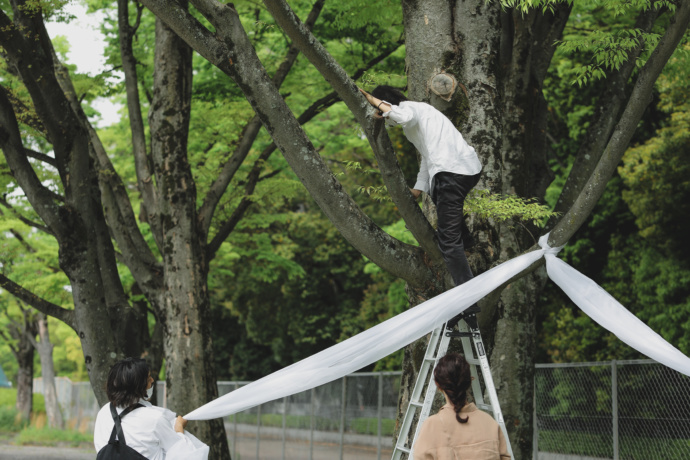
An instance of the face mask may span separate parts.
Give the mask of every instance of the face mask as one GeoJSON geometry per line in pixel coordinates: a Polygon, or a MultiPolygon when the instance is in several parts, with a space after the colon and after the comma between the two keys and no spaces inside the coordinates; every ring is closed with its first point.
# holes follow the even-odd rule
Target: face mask
{"type": "Polygon", "coordinates": [[[152,397],[153,393],[153,384],[151,387],[146,390],[147,397],[145,398],[148,400],[152,397]]]}

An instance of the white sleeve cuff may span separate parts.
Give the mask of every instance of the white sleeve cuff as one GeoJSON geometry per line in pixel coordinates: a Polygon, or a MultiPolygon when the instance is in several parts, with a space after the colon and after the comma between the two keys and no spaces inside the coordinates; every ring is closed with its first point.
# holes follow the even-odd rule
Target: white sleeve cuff
{"type": "Polygon", "coordinates": [[[415,184],[413,188],[417,190],[420,190],[428,194],[429,194],[429,190],[428,183],[425,181],[418,180],[415,184]]]}
{"type": "Polygon", "coordinates": [[[385,101],[382,101],[391,106],[391,110],[383,113],[383,116],[399,124],[403,125],[411,121],[414,117],[413,112],[408,108],[393,105],[385,101]]]}

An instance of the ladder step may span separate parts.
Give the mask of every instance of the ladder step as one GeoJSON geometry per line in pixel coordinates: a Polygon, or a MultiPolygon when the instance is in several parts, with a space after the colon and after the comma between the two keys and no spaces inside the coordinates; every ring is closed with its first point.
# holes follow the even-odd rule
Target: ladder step
{"type": "Polygon", "coordinates": [[[411,455],[412,447],[418,436],[423,422],[429,415],[436,388],[432,385],[433,377],[429,375],[433,370],[438,358],[446,353],[450,340],[455,337],[461,338],[463,353],[470,366],[473,379],[478,379],[480,371],[485,385],[485,390],[488,394],[490,405],[484,402],[483,391],[478,380],[472,382],[472,391],[475,396],[475,404],[480,410],[493,414],[506,439],[508,451],[512,459],[512,452],[496,391],[485,354],[482,338],[472,318],[474,329],[470,328],[465,318],[458,323],[459,332],[448,332],[442,326],[434,330],[428,342],[422,365],[417,376],[410,403],[406,409],[398,439],[393,451],[392,460],[400,460],[402,453],[411,455]],[[416,425],[412,424],[419,408],[416,425]],[[407,440],[411,440],[411,447],[405,447],[407,440]],[[425,396],[421,394],[426,385],[425,396]]]}

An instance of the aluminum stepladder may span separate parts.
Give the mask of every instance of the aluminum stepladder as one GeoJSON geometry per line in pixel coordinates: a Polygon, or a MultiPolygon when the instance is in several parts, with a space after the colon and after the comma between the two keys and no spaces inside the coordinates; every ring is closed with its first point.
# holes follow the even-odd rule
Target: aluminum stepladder
{"type": "Polygon", "coordinates": [[[420,371],[419,371],[393,452],[392,460],[401,460],[403,454],[408,454],[408,460],[413,460],[412,449],[421,429],[423,422],[429,416],[437,388],[433,382],[433,371],[438,360],[446,354],[451,338],[460,336],[462,344],[463,353],[470,366],[471,374],[473,378],[471,386],[475,404],[480,410],[492,413],[503,433],[510,456],[514,458],[490,369],[484,346],[479,329],[476,316],[480,309],[474,304],[458,316],[462,319],[458,322],[459,332],[447,330],[445,324],[434,330],[431,334],[420,371]],[[485,403],[478,376],[477,365],[480,366],[485,388],[489,398],[490,404],[485,403]],[[414,435],[409,447],[406,446],[417,409],[420,409],[414,435]],[[423,401],[421,397],[425,383],[427,387],[423,401]],[[476,357],[472,348],[472,342],[477,352],[476,357]]]}

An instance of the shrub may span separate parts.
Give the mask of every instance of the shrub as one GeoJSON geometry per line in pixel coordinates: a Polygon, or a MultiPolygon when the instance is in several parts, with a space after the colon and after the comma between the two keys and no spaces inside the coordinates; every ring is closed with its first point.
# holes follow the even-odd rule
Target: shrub
{"type": "Polygon", "coordinates": [[[28,425],[29,421],[27,420],[22,420],[17,410],[13,407],[4,406],[0,406],[0,432],[6,433],[7,432],[17,432],[24,428],[28,425]]]}
{"type": "Polygon", "coordinates": [[[73,430],[62,430],[51,428],[38,428],[34,426],[30,426],[23,429],[15,439],[14,442],[20,445],[32,445],[51,446],[67,444],[73,447],[77,447],[84,443],[93,444],[93,435],[90,433],[86,434],[73,430]]]}

